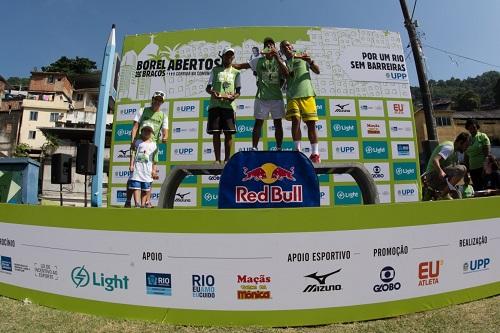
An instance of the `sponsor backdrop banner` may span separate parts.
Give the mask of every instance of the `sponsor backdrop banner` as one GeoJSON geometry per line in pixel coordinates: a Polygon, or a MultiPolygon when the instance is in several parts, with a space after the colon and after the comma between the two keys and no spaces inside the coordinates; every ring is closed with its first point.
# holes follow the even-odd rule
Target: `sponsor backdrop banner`
{"type": "MultiPolygon", "coordinates": [[[[2,206],[0,212],[0,288],[2,295],[23,299],[27,297],[47,305],[102,314],[113,313],[144,318],[163,310],[155,319],[186,324],[253,324],[285,326],[323,324],[335,321],[364,320],[433,308],[499,293],[500,259],[500,236],[497,198],[428,205],[413,203],[362,207],[243,210],[163,211],[110,209],[97,211],[73,208],[2,206]],[[183,223],[165,223],[174,219],[183,223]],[[36,222],[28,216],[37,216],[36,222]]],[[[355,198],[348,197],[344,200],[355,202],[355,198]]],[[[205,191],[213,197],[217,193],[205,191]]],[[[345,193],[353,190],[341,188],[345,193]]]]}
{"type": "MultiPolygon", "coordinates": [[[[123,205],[122,191],[125,186],[132,120],[142,107],[148,106],[153,92],[159,90],[166,91],[167,99],[161,110],[169,117],[169,138],[167,144],[161,147],[163,154],[160,163],[168,171],[174,165],[211,163],[214,159],[211,137],[205,133],[209,98],[205,91],[211,69],[220,62],[219,53],[226,45],[235,48],[235,63],[246,63],[253,57],[253,48],[261,49],[263,39],[270,35],[278,43],[285,38],[293,43],[297,51],[306,51],[320,67],[321,75],[311,74],[317,97],[319,150],[323,162],[339,162],[354,161],[363,163],[380,186],[381,203],[417,201],[419,197],[416,139],[408,77],[399,34],[394,32],[352,29],[306,27],[246,27],[242,28],[208,29],[125,36],[120,73],[117,102],[114,120],[108,201],[112,205],[123,205]]],[[[242,70],[242,95],[236,102],[237,132],[234,139],[233,152],[250,150],[256,82],[252,70],[242,70]]],[[[183,193],[179,193],[175,206],[188,207],[217,207],[217,197],[213,196],[218,186],[216,181],[209,182],[196,176],[185,180],[183,193]],[[188,192],[194,199],[183,203],[181,195],[188,192]]],[[[360,192],[352,178],[335,178],[323,175],[319,180],[322,187],[322,206],[360,204],[361,200],[351,198],[360,192]]],[[[264,123],[259,150],[275,150],[274,126],[271,119],[264,123]]],[[[291,123],[284,120],[284,150],[292,150],[291,123]]],[[[302,152],[309,156],[311,151],[304,126],[302,152]]],[[[164,173],[153,185],[153,191],[159,188],[164,179],[164,173]]]]}

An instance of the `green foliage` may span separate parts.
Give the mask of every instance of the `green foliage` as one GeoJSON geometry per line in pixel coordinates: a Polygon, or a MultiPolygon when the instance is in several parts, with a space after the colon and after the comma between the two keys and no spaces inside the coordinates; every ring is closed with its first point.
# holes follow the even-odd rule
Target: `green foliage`
{"type": "Polygon", "coordinates": [[[41,150],[44,157],[47,156],[51,155],[56,151],[60,144],[59,145],[59,140],[57,136],[50,134],[43,133],[46,139],[46,142],[42,145],[41,150]]]}
{"type": "Polygon", "coordinates": [[[13,77],[9,77],[7,80],[8,83],[14,86],[18,86],[27,87],[29,86],[30,78],[13,77]]]}
{"type": "Polygon", "coordinates": [[[31,146],[25,143],[21,143],[17,145],[13,154],[14,157],[29,157],[29,151],[31,150],[31,146]]]}
{"type": "Polygon", "coordinates": [[[97,70],[96,64],[97,63],[87,58],[82,58],[78,57],[74,58],[67,58],[66,56],[62,56],[61,58],[47,66],[42,66],[42,71],[47,72],[61,72],[65,73],[70,77],[80,74],[86,74],[91,73],[97,70]]]}
{"type": "Polygon", "coordinates": [[[500,78],[499,78],[494,88],[494,98],[497,106],[500,106],[500,78]]]}
{"type": "Polygon", "coordinates": [[[481,99],[480,95],[471,90],[467,90],[467,91],[458,94],[453,98],[455,106],[455,109],[459,111],[472,111],[477,110],[480,108],[481,104],[481,99]]]}
{"type": "MultiPolygon", "coordinates": [[[[458,100],[460,96],[469,91],[472,91],[480,97],[480,101],[483,105],[492,104],[500,105],[499,100],[495,98],[497,91],[500,99],[500,84],[498,83],[500,79],[500,72],[494,71],[489,71],[478,76],[461,80],[453,77],[448,80],[429,80],[429,83],[433,100],[440,99],[445,99],[458,100]]],[[[419,87],[411,87],[412,96],[416,105],[421,104],[421,96],[419,87]]]]}

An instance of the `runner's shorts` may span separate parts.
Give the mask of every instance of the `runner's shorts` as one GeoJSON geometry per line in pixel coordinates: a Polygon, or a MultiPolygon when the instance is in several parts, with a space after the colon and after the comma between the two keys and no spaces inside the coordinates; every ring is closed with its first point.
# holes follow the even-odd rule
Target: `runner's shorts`
{"type": "Polygon", "coordinates": [[[309,97],[289,99],[287,103],[286,120],[290,120],[294,117],[302,118],[303,121],[316,121],[318,120],[316,103],[314,95],[309,97]]]}
{"type": "Polygon", "coordinates": [[[128,182],[128,189],[133,190],[150,191],[151,189],[151,182],[146,182],[129,179],[128,182]]]}
{"type": "MultiPolygon", "coordinates": [[[[452,178],[456,177],[463,178],[467,171],[466,167],[463,165],[457,165],[453,166],[449,166],[444,168],[443,171],[445,172],[448,177],[452,178]]],[[[435,189],[439,189],[443,188],[447,186],[446,180],[440,178],[438,172],[434,171],[429,173],[429,183],[431,187],[435,189]]]]}
{"type": "Polygon", "coordinates": [[[254,104],[254,113],[255,119],[264,120],[268,119],[269,113],[272,119],[282,119],[285,115],[285,109],[283,100],[263,100],[256,98],[254,104]]]}
{"type": "Polygon", "coordinates": [[[233,109],[215,107],[208,110],[207,134],[211,134],[223,132],[234,133],[236,132],[235,121],[235,113],[233,109]]]}

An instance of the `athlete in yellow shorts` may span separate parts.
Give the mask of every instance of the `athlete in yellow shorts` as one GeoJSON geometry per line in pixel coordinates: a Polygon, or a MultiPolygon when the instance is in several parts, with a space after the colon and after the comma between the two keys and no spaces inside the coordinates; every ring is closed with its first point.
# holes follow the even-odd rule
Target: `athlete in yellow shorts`
{"type": "Polygon", "coordinates": [[[287,110],[285,119],[292,121],[292,136],[296,150],[300,151],[301,133],[300,123],[302,119],[306,123],[308,130],[308,137],[311,144],[312,153],[309,157],[313,163],[320,163],[321,161],[319,153],[316,126],[316,121],[318,120],[315,99],[315,93],[312,84],[310,74],[310,70],[317,74],[321,73],[318,66],[307,54],[295,54],[292,44],[285,40],[280,43],[280,49],[287,59],[286,63],[288,71],[287,80],[287,110]]]}

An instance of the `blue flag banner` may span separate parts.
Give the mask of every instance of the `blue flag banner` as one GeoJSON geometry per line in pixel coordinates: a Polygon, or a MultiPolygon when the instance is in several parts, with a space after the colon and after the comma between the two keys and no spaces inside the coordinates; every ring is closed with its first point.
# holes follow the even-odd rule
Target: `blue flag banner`
{"type": "Polygon", "coordinates": [[[295,151],[245,151],[236,153],[228,162],[223,171],[220,181],[218,208],[264,208],[287,207],[320,207],[320,195],[318,179],[311,161],[302,153],[295,151]]]}

